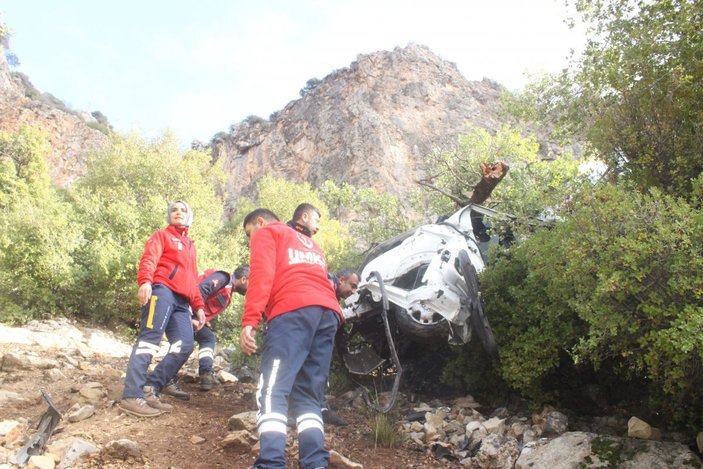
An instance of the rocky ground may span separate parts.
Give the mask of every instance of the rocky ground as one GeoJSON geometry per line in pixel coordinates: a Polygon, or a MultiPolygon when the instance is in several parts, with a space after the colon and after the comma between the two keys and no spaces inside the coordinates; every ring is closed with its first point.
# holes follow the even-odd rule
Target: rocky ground
{"type": "MultiPolygon", "coordinates": [[[[184,376],[182,386],[191,393],[191,401],[168,400],[176,407],[172,413],[149,419],[137,418],[119,413],[117,406],[130,345],[106,332],[82,328],[62,320],[31,323],[23,329],[0,326],[0,468],[12,468],[24,456],[22,451],[37,433],[37,424],[49,406],[40,393],[44,390],[62,415],[43,452],[25,462],[26,467],[127,468],[247,468],[253,463],[257,445],[253,422],[254,384],[237,381],[224,383],[209,392],[200,392],[196,382],[189,382],[192,371],[184,376]]],[[[402,394],[389,419],[398,443],[392,448],[381,447],[373,438],[374,413],[368,409],[357,391],[351,391],[332,400],[340,415],[350,423],[344,427],[327,426],[327,443],[333,454],[332,468],[513,468],[522,469],[582,467],[665,467],[670,468],[703,467],[697,453],[685,444],[692,440],[685,435],[663,435],[643,422],[605,416],[587,424],[570,422],[565,414],[549,407],[536,414],[512,414],[506,408],[487,409],[470,397],[408,401],[402,394]]],[[[295,468],[296,448],[291,435],[289,447],[289,466],[295,468]]],[[[228,363],[221,357],[216,361],[223,369],[222,379],[233,381],[227,373],[228,363]]]]}

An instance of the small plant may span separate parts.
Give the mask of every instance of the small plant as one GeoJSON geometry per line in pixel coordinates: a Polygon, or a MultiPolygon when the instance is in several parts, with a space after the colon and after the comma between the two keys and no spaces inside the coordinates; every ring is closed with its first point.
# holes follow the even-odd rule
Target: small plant
{"type": "Polygon", "coordinates": [[[373,414],[370,420],[370,426],[373,432],[374,440],[374,445],[375,447],[379,446],[389,448],[397,447],[401,441],[401,435],[396,430],[385,414],[373,414]]]}

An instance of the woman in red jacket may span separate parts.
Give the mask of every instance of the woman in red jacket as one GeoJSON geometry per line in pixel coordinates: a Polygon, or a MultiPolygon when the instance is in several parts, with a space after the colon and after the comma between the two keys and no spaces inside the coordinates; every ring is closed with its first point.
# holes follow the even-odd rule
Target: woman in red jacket
{"type": "Polygon", "coordinates": [[[188,235],[188,229],[192,220],[192,211],[185,201],[178,200],[169,205],[167,215],[168,227],[155,232],[147,242],[139,265],[138,280],[139,287],[138,294],[141,307],[140,331],[128,363],[123,394],[119,406],[126,413],[143,417],[153,417],[172,410],[172,406],[159,400],[160,391],[188,358],[193,350],[193,338],[192,311],[197,311],[198,329],[205,323],[204,306],[197,284],[197,266],[195,245],[188,235]],[[147,377],[147,369],[154,355],[158,352],[160,340],[165,332],[171,345],[165,357],[156,367],[153,374],[147,377]]]}

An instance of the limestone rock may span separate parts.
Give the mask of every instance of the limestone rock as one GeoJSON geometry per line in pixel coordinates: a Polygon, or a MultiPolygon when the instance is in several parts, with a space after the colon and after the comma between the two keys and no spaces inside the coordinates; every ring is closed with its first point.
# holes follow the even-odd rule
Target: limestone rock
{"type": "Polygon", "coordinates": [[[223,370],[221,370],[217,375],[219,379],[222,383],[235,383],[239,381],[237,377],[230,373],[223,370]]]}
{"type": "Polygon", "coordinates": [[[47,446],[47,450],[57,453],[57,450],[60,451],[60,459],[58,469],[66,469],[71,467],[82,458],[99,452],[99,449],[93,444],[81,439],[75,439],[70,441],[62,440],[58,441],[47,446]]]}
{"type": "Polygon", "coordinates": [[[92,150],[101,146],[107,141],[107,136],[98,130],[90,127],[80,116],[70,112],[43,96],[31,97],[26,84],[10,75],[4,53],[4,49],[0,44],[0,131],[13,132],[24,126],[31,126],[37,128],[47,135],[51,146],[47,158],[52,179],[57,184],[64,187],[85,172],[87,156],[92,150]]]}
{"type": "Polygon", "coordinates": [[[89,418],[95,414],[96,408],[92,405],[81,405],[77,403],[69,409],[69,413],[66,417],[68,421],[73,423],[81,421],[89,418]]]}
{"type": "Polygon", "coordinates": [[[98,402],[107,396],[107,392],[101,383],[95,382],[89,382],[79,388],[79,394],[90,402],[98,402]]]}
{"type": "Polygon", "coordinates": [[[231,416],[228,422],[228,426],[229,430],[233,431],[238,430],[246,430],[253,431],[256,427],[257,422],[256,421],[256,411],[250,411],[248,412],[244,412],[231,416]]]}
{"type": "Polygon", "coordinates": [[[556,411],[552,411],[545,414],[542,435],[552,437],[563,434],[568,428],[568,420],[567,416],[560,412],[556,411]]]}
{"type": "Polygon", "coordinates": [[[223,159],[225,170],[230,176],[225,190],[233,200],[253,192],[256,182],[265,174],[318,185],[327,179],[373,188],[396,195],[402,200],[416,187],[414,181],[424,174],[422,158],[435,149],[446,149],[455,145],[457,136],[466,132],[466,121],[494,131],[499,125],[500,95],[503,89],[493,81],[470,82],[461,75],[455,64],[443,60],[425,47],[412,44],[407,47],[361,55],[348,67],[335,71],[323,79],[302,98],[291,102],[269,119],[248,119],[231,127],[229,133],[219,133],[210,145],[214,159],[223,159]]]}
{"type": "Polygon", "coordinates": [[[240,430],[229,433],[221,442],[221,446],[236,449],[234,450],[246,451],[250,450],[252,446],[258,439],[249,432],[245,430],[240,430]]]}
{"type": "Polygon", "coordinates": [[[505,429],[505,419],[494,417],[482,423],[484,427],[489,434],[491,433],[500,434],[504,433],[505,429]]]}
{"type": "Polygon", "coordinates": [[[130,459],[141,460],[141,451],[137,443],[128,439],[121,439],[108,442],[103,449],[102,453],[109,457],[124,460],[130,459]]]}
{"type": "Polygon", "coordinates": [[[515,469],[552,469],[556,467],[617,467],[621,469],[630,469],[662,467],[674,469],[701,467],[700,460],[692,451],[682,444],[605,436],[582,432],[568,432],[552,440],[525,445],[515,465],[515,469]]]}
{"type": "Polygon", "coordinates": [[[20,354],[12,352],[8,352],[3,355],[2,370],[5,371],[24,370],[43,369],[56,368],[59,364],[54,360],[48,359],[28,354],[20,354]]]}
{"type": "Polygon", "coordinates": [[[66,377],[60,370],[56,368],[51,368],[53,369],[48,369],[44,371],[43,375],[46,380],[50,382],[56,382],[66,378],[66,377]]]}
{"type": "Polygon", "coordinates": [[[29,458],[28,465],[27,467],[30,469],[55,469],[55,464],[54,457],[48,453],[43,455],[34,455],[29,458]]]}
{"type": "Polygon", "coordinates": [[[196,435],[192,435],[190,439],[191,443],[196,444],[201,444],[208,440],[204,438],[196,435]]]}
{"type": "Polygon", "coordinates": [[[636,438],[656,440],[661,440],[661,434],[659,430],[651,426],[646,422],[634,416],[629,419],[628,424],[628,436],[632,438],[636,438]]]}
{"type": "Polygon", "coordinates": [[[520,454],[520,446],[517,440],[511,437],[495,434],[489,434],[484,438],[478,451],[471,462],[482,469],[501,469],[513,467],[520,454]]]}

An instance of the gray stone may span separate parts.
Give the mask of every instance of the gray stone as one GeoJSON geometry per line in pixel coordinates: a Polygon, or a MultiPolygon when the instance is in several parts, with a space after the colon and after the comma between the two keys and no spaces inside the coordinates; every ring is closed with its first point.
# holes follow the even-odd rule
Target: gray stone
{"type": "Polygon", "coordinates": [[[86,399],[91,402],[98,402],[107,396],[107,392],[101,383],[95,382],[90,382],[80,387],[79,391],[80,395],[86,399]]]}
{"type": "Polygon", "coordinates": [[[58,369],[56,368],[51,368],[53,369],[48,369],[43,372],[43,376],[46,381],[52,382],[56,382],[66,378],[64,374],[58,369]]]}
{"type": "Polygon", "coordinates": [[[505,431],[505,420],[497,417],[493,417],[482,423],[488,433],[503,434],[505,431]]]}
{"type": "Polygon", "coordinates": [[[661,434],[659,430],[653,427],[646,422],[634,416],[629,419],[628,424],[628,437],[635,438],[657,440],[661,440],[661,434]]]}
{"type": "Polygon", "coordinates": [[[251,411],[247,412],[244,412],[231,416],[228,423],[228,429],[232,431],[239,430],[247,430],[252,431],[256,428],[257,422],[256,411],[251,411]]]}
{"type": "Polygon", "coordinates": [[[240,430],[229,433],[222,441],[220,446],[230,448],[237,450],[244,451],[249,451],[254,443],[258,440],[256,437],[246,430],[240,430]]]}
{"type": "Polygon", "coordinates": [[[15,420],[4,420],[0,422],[0,436],[4,437],[21,424],[19,421],[15,420]]]}
{"type": "Polygon", "coordinates": [[[137,443],[128,439],[121,439],[108,442],[103,449],[102,453],[111,458],[125,460],[130,459],[141,460],[141,451],[137,443]]]}
{"type": "Polygon", "coordinates": [[[68,421],[73,423],[81,421],[89,418],[94,415],[96,410],[93,405],[82,405],[76,404],[68,411],[70,412],[66,417],[68,421]]]}
{"type": "Polygon", "coordinates": [[[543,429],[542,434],[545,436],[551,437],[560,435],[567,431],[568,427],[568,420],[567,416],[560,412],[556,411],[551,411],[546,414],[544,418],[543,429]]]}
{"type": "Polygon", "coordinates": [[[483,440],[477,453],[472,459],[473,463],[478,467],[482,469],[497,469],[512,468],[520,454],[520,446],[517,440],[511,437],[495,434],[488,434],[483,440]]]}
{"type": "Polygon", "coordinates": [[[221,370],[217,375],[219,379],[222,383],[235,383],[239,381],[237,377],[227,371],[221,370]]]}
{"type": "Polygon", "coordinates": [[[700,459],[687,447],[678,443],[652,441],[639,439],[604,436],[582,432],[568,432],[550,441],[531,443],[525,446],[515,465],[515,469],[543,469],[589,467],[616,467],[620,469],[659,468],[677,469],[701,467],[700,459]]]}
{"type": "Polygon", "coordinates": [[[55,443],[55,445],[49,445],[53,453],[54,451],[53,446],[59,447],[63,454],[60,458],[58,469],[66,469],[73,466],[78,461],[82,458],[99,452],[99,449],[94,445],[82,439],[75,439],[69,443],[64,440],[55,443]]]}
{"type": "Polygon", "coordinates": [[[31,469],[55,469],[55,463],[53,455],[49,454],[45,454],[43,455],[32,455],[29,459],[27,468],[31,469]]]}
{"type": "Polygon", "coordinates": [[[47,359],[28,354],[19,354],[11,352],[8,352],[3,355],[2,367],[2,371],[28,370],[56,368],[59,364],[54,360],[47,359]]]}

